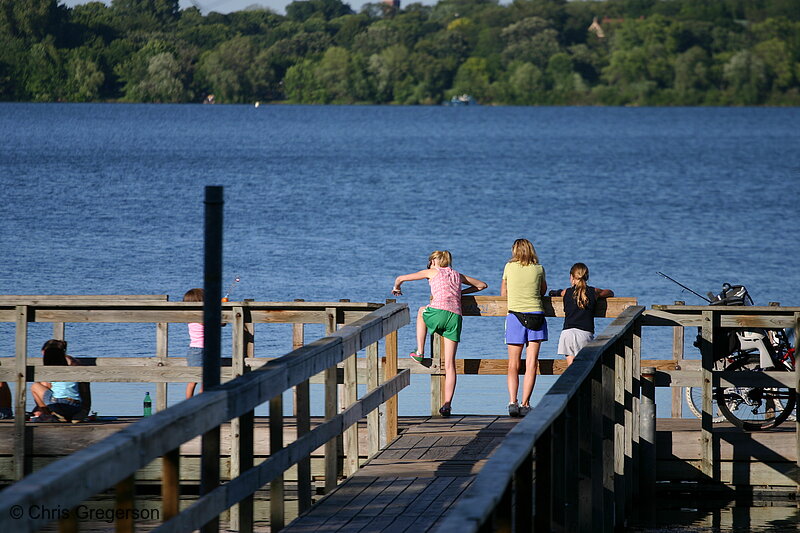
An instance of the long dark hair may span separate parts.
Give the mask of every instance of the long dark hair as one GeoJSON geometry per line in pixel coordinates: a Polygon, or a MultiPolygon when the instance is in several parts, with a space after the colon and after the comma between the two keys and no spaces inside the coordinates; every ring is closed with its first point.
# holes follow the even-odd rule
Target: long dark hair
{"type": "Polygon", "coordinates": [[[67,341],[56,339],[50,339],[44,343],[42,348],[43,354],[43,364],[47,366],[68,366],[68,362],[66,358],[67,341]]]}

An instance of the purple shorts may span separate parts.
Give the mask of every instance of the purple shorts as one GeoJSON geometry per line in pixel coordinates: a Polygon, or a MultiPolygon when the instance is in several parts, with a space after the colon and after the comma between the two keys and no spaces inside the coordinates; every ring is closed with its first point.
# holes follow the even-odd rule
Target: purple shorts
{"type": "MultiPolygon", "coordinates": [[[[526,344],[531,341],[548,341],[548,332],[546,319],[542,321],[542,325],[540,329],[536,330],[532,330],[525,327],[514,315],[509,313],[507,316],[505,326],[505,336],[506,344],[526,344]]],[[[529,314],[543,314],[542,312],[529,314]]]]}

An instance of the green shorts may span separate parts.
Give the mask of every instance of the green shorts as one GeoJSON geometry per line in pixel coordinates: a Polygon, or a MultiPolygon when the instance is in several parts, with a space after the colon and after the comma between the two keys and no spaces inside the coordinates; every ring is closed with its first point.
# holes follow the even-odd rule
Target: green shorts
{"type": "Polygon", "coordinates": [[[444,337],[455,342],[459,342],[462,328],[462,316],[445,310],[428,307],[423,311],[423,319],[430,334],[438,333],[444,337]]]}

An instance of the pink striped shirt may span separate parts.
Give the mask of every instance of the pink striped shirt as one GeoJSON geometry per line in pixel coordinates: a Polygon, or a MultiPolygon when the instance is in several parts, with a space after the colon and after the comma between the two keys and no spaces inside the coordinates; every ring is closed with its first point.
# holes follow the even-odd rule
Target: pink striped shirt
{"type": "Polygon", "coordinates": [[[438,268],[439,274],[429,280],[432,298],[431,307],[448,311],[461,315],[461,287],[460,274],[456,271],[449,267],[438,268]]]}

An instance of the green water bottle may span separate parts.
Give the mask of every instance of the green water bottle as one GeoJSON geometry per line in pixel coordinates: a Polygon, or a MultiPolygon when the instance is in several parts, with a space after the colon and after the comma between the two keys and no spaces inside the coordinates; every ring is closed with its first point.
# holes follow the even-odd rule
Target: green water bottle
{"type": "Polygon", "coordinates": [[[151,398],[149,394],[149,392],[146,392],[143,403],[143,415],[144,417],[151,416],[152,414],[152,403],[151,398]]]}

